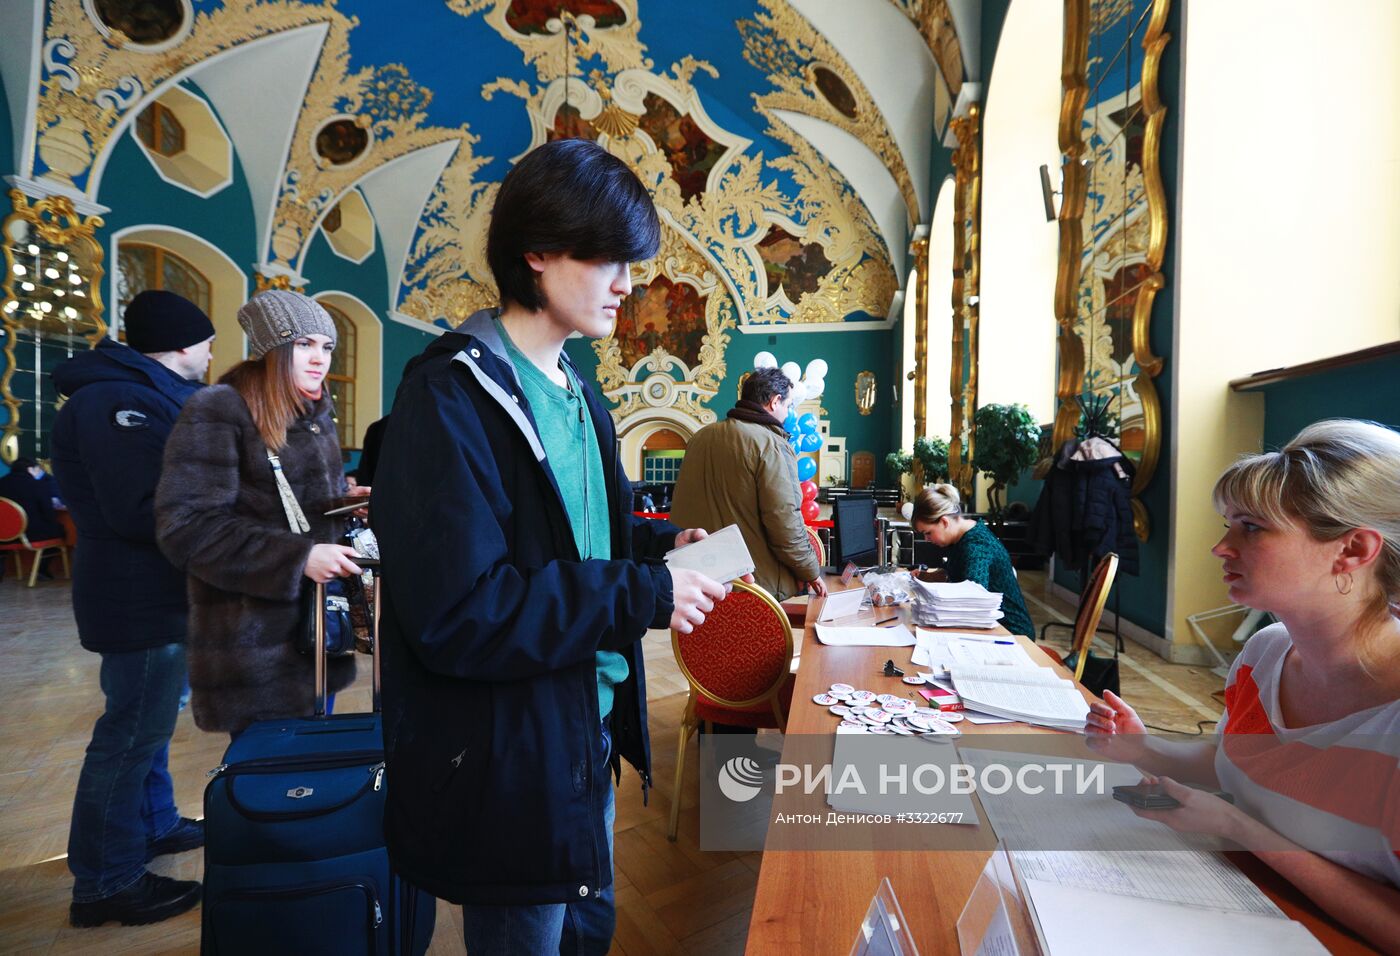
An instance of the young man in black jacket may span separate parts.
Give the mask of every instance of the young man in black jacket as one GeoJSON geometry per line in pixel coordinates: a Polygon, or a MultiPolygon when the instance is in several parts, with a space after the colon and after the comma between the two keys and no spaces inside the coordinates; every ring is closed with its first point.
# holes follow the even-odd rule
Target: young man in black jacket
{"type": "Polygon", "coordinates": [[[435,343],[410,367],[396,397],[376,474],[371,512],[383,559],[385,600],[382,628],[387,781],[386,833],[393,864],[410,882],[462,906],[469,953],[606,953],[612,937],[612,779],[624,757],[651,784],[640,639],[649,626],[691,630],[727,591],[705,575],[666,567],[661,555],[705,535],[634,517],[609,411],[561,349],[571,333],[597,338],[608,334],[630,286],[629,264],[656,254],[660,227],[647,191],[625,164],[591,142],[563,139],[526,155],[503,181],[489,225],[488,257],[502,297],[502,309],[481,311],[435,343]]]}
{"type": "Polygon", "coordinates": [[[70,918],[74,926],[96,926],[113,919],[125,924],[151,923],[184,912],[199,902],[200,884],[151,874],[144,865],[155,856],[203,846],[203,823],[179,816],[167,767],[168,751],[186,679],[185,642],[188,616],[184,574],[167,561],[156,545],[153,503],[166,441],[186,399],[198,389],[209,364],[214,327],[198,306],[171,292],[144,291],[131,300],[124,317],[127,345],[108,339],[54,369],[56,389],[68,398],[55,420],[52,442],[54,472],[79,534],[73,573],[74,611],[82,646],[102,655],[101,682],[107,707],[96,723],[79,779],[68,845],[68,865],[75,878],[70,918]]]}

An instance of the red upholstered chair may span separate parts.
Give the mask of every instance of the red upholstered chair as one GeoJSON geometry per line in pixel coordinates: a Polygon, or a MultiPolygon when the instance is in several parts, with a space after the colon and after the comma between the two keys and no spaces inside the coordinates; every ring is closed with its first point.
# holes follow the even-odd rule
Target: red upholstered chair
{"type": "Polygon", "coordinates": [[[731,594],[716,605],[703,624],[688,634],[672,631],[673,648],[678,665],[690,685],[690,695],[680,729],[668,837],[674,842],[677,833],[686,744],[703,719],[708,730],[712,722],[755,728],[785,728],[793,691],[792,661],[794,648],[793,631],[785,613],[771,595],[758,586],[736,581],[731,594]]]}
{"type": "MultiPolygon", "coordinates": [[[[782,607],[789,621],[793,628],[800,628],[804,626],[807,607],[806,599],[798,602],[791,601],[782,603],[782,607]]],[[[826,552],[820,537],[816,530],[810,526],[804,526],[810,544],[815,554],[819,570],[826,565],[826,552]]]]}
{"type": "Polygon", "coordinates": [[[820,537],[815,530],[809,526],[805,526],[805,530],[816,557],[819,568],[824,567],[827,563],[825,550],[820,537]]]}
{"type": "Polygon", "coordinates": [[[0,552],[14,552],[16,575],[23,575],[20,557],[21,552],[31,552],[34,558],[27,585],[32,588],[35,583],[39,567],[47,550],[57,549],[62,559],[65,576],[70,576],[66,541],[61,538],[48,539],[40,541],[30,541],[26,534],[28,518],[22,506],[8,498],[0,497],[0,552]]]}

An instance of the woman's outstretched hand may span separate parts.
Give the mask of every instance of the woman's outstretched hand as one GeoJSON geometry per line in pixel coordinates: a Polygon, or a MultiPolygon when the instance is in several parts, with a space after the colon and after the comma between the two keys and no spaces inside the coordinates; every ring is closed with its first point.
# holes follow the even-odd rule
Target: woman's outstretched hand
{"type": "Polygon", "coordinates": [[[1104,700],[1091,702],[1085,725],[1086,743],[1093,750],[1112,760],[1136,764],[1147,754],[1147,728],[1132,707],[1111,691],[1104,692],[1104,700]]]}

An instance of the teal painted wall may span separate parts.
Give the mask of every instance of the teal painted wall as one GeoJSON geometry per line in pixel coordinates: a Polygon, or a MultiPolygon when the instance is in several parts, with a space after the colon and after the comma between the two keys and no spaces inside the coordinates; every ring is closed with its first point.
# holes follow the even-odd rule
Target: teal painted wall
{"type": "Polygon", "coordinates": [[[1274,450],[1285,444],[1305,426],[1325,418],[1346,417],[1375,421],[1400,430],[1400,390],[1396,384],[1400,379],[1400,356],[1392,355],[1352,367],[1316,374],[1269,386],[1262,390],[1265,398],[1264,450],[1274,450]]]}
{"type": "MultiPolygon", "coordinates": [[[[892,331],[855,331],[775,334],[745,334],[731,329],[725,355],[726,375],[709,407],[721,419],[736,402],[739,377],[753,367],[754,357],[761,351],[771,351],[781,364],[792,360],[803,366],[819,357],[829,364],[821,405],[827,412],[831,435],[845,438],[848,455],[867,450],[877,455],[877,480],[882,480],[880,461],[890,448],[890,421],[896,413],[889,387],[896,373],[896,352],[891,346],[892,331]],[[869,416],[862,416],[855,405],[854,378],[862,370],[873,371],[877,378],[876,403],[869,416]]],[[[598,362],[590,340],[573,339],[566,343],[566,350],[584,375],[594,375],[598,362]]]]}

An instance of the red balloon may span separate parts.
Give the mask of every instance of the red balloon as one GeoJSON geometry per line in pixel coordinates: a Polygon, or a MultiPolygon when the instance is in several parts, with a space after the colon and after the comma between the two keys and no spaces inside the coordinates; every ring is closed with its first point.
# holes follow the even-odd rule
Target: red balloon
{"type": "Polygon", "coordinates": [[[800,483],[802,495],[804,501],[814,501],[818,496],[819,489],[815,482],[809,479],[800,483]]]}
{"type": "Polygon", "coordinates": [[[805,521],[809,523],[815,521],[819,518],[820,512],[819,506],[815,500],[805,500],[800,508],[805,521]]]}

